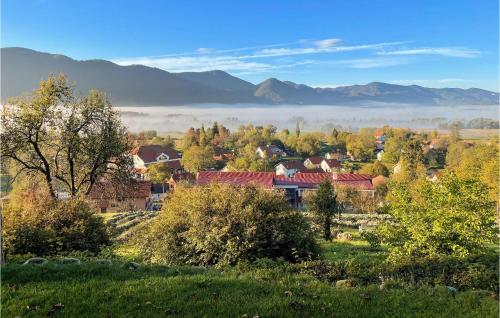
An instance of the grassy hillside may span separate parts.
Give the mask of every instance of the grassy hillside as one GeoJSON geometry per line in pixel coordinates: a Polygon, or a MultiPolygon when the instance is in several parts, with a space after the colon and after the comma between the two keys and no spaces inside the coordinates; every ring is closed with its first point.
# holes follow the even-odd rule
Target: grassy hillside
{"type": "Polygon", "coordinates": [[[63,265],[29,266],[9,265],[2,270],[2,317],[9,317],[164,317],[170,316],[185,317],[397,317],[497,317],[499,303],[487,292],[467,291],[453,295],[445,287],[380,290],[377,285],[360,288],[342,288],[318,281],[311,276],[287,274],[278,269],[255,269],[248,272],[233,268],[227,271],[189,267],[143,266],[133,272],[119,264],[103,265],[89,263],[80,265],[63,265]]]}
{"type": "MultiPolygon", "coordinates": [[[[113,260],[113,265],[102,265],[95,262],[96,257],[77,255],[84,262],[79,265],[63,265],[56,256],[45,266],[19,264],[28,257],[19,255],[10,259],[12,263],[2,268],[2,288],[1,311],[2,317],[343,317],[497,317],[499,306],[495,289],[481,290],[458,288],[457,292],[450,290],[436,279],[436,287],[424,282],[415,284],[395,280],[381,285],[368,278],[373,268],[369,264],[383,260],[387,252],[385,248],[374,249],[361,237],[357,229],[342,228],[352,234],[352,241],[320,241],[323,259],[326,263],[312,262],[308,265],[292,264],[261,260],[254,264],[243,263],[237,266],[218,269],[188,266],[176,267],[142,264],[136,270],[129,267],[127,260],[140,260],[137,249],[132,246],[127,238],[134,234],[134,228],[150,219],[139,213],[131,212],[105,216],[118,241],[112,249],[102,253],[113,260]],[[350,271],[349,280],[361,282],[365,277],[368,284],[337,286],[344,270],[350,271]]],[[[485,279],[482,275],[489,272],[472,272],[476,280],[485,279]]],[[[346,214],[344,219],[349,220],[350,215],[346,214]]]]}

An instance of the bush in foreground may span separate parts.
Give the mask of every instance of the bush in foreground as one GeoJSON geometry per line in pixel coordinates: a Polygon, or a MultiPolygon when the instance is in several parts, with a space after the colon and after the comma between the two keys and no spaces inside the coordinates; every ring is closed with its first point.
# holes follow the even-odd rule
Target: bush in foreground
{"type": "Polygon", "coordinates": [[[488,188],[482,182],[475,180],[462,179],[452,174],[448,174],[437,182],[427,181],[422,182],[412,189],[403,183],[395,185],[392,190],[389,211],[393,218],[390,222],[385,222],[379,226],[377,232],[383,243],[389,244],[390,258],[398,263],[401,259],[431,258],[451,256],[464,258],[469,255],[484,253],[489,244],[496,242],[498,230],[496,222],[495,204],[488,197],[488,188]]]}
{"type": "Polygon", "coordinates": [[[167,200],[161,213],[144,232],[143,235],[138,235],[138,245],[145,259],[154,262],[172,264],[213,265],[233,265],[243,260],[252,261],[263,257],[273,259],[282,258],[288,261],[296,261],[315,257],[318,250],[313,234],[306,220],[297,212],[291,210],[282,193],[255,187],[236,187],[225,185],[214,184],[206,187],[177,188],[171,197],[167,200]]]}
{"type": "Polygon", "coordinates": [[[20,203],[7,204],[3,212],[3,237],[6,250],[8,254],[25,254],[29,253],[39,256],[53,255],[73,251],[88,251],[94,253],[98,253],[103,245],[109,244],[109,238],[106,227],[101,218],[95,215],[85,201],[78,199],[73,199],[65,201],[54,201],[47,198],[37,198],[32,201],[20,203]]]}

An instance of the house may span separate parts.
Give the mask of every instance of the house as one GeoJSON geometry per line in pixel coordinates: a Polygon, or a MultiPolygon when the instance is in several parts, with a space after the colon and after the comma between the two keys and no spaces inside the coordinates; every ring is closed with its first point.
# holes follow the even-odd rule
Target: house
{"type": "Polygon", "coordinates": [[[348,159],[348,157],[345,153],[338,151],[334,152],[330,152],[325,154],[325,159],[334,159],[338,161],[344,161],[348,159]]]}
{"type": "Polygon", "coordinates": [[[232,172],[210,171],[199,171],[196,177],[196,183],[199,185],[204,186],[208,185],[212,183],[221,183],[228,184],[236,186],[246,186],[254,184],[260,186],[267,188],[272,188],[274,179],[276,175],[274,172],[232,172]]]}
{"type": "Polygon", "coordinates": [[[442,178],[444,174],[443,170],[438,169],[434,169],[430,171],[429,171],[427,175],[426,179],[432,181],[432,182],[436,182],[441,178],[442,178]]]}
{"type": "Polygon", "coordinates": [[[384,150],[385,144],[386,143],[379,140],[376,140],[375,145],[375,151],[380,151],[384,150]]]}
{"type": "Polygon", "coordinates": [[[172,175],[168,182],[170,192],[171,190],[172,192],[179,183],[192,184],[195,182],[196,178],[192,173],[184,172],[182,173],[177,173],[172,175]]]}
{"type": "Polygon", "coordinates": [[[144,181],[130,180],[130,182],[120,184],[105,180],[101,180],[93,186],[88,196],[89,202],[93,209],[102,213],[107,212],[118,212],[138,210],[145,210],[149,209],[151,201],[151,197],[152,183],[149,181],[144,181]]]}
{"type": "Polygon", "coordinates": [[[386,184],[388,181],[390,179],[382,175],[380,175],[372,178],[372,183],[374,187],[375,187],[386,184]]]}
{"type": "Polygon", "coordinates": [[[317,168],[321,168],[321,163],[323,160],[323,158],[319,156],[314,156],[307,158],[304,162],[304,166],[309,169],[317,168]]]}
{"type": "Polygon", "coordinates": [[[384,150],[382,150],[378,152],[376,156],[378,161],[382,161],[384,152],[384,150]]]}
{"type": "Polygon", "coordinates": [[[449,143],[447,139],[441,138],[435,138],[430,140],[429,147],[431,149],[445,149],[448,147],[449,143]]]}
{"type": "Polygon", "coordinates": [[[378,131],[379,132],[375,132],[373,136],[375,137],[376,141],[378,141],[382,143],[382,144],[385,143],[386,139],[386,134],[384,132],[378,131]]]}
{"type": "Polygon", "coordinates": [[[292,176],[296,173],[307,170],[302,161],[296,160],[290,160],[288,161],[283,161],[279,163],[279,164],[275,166],[276,175],[284,175],[288,177],[292,176]]]}
{"type": "Polygon", "coordinates": [[[374,132],[375,142],[375,151],[378,152],[384,150],[384,146],[386,141],[386,134],[383,132],[378,131],[380,132],[374,132]]]}
{"type": "Polygon", "coordinates": [[[264,159],[276,157],[286,157],[287,155],[284,151],[277,146],[273,145],[264,145],[266,146],[261,146],[257,147],[256,152],[256,153],[260,158],[264,159]]]}
{"type": "Polygon", "coordinates": [[[134,166],[133,171],[140,179],[144,178],[144,175],[147,171],[147,167],[152,164],[160,163],[164,163],[175,173],[182,172],[182,168],[179,155],[173,148],[165,146],[155,145],[143,145],[145,146],[140,146],[133,149],[132,152],[134,166]]]}
{"type": "Polygon", "coordinates": [[[342,170],[342,166],[340,162],[338,160],[332,159],[324,159],[321,163],[321,169],[325,172],[332,172],[336,171],[339,172],[342,170]]]}
{"type": "Polygon", "coordinates": [[[294,206],[300,206],[302,201],[302,196],[305,191],[315,191],[321,182],[328,180],[336,187],[350,187],[365,194],[369,197],[374,198],[375,189],[371,181],[371,176],[366,174],[330,173],[320,172],[322,173],[297,173],[290,177],[283,175],[277,175],[273,172],[231,172],[209,171],[203,171],[198,173],[197,178],[197,185],[204,186],[214,183],[223,183],[235,186],[241,186],[256,185],[271,189],[279,189],[284,191],[289,202],[294,206]]]}
{"type": "Polygon", "coordinates": [[[393,174],[398,174],[401,170],[401,164],[399,161],[398,163],[394,165],[393,170],[393,174]]]}
{"type": "Polygon", "coordinates": [[[162,201],[166,195],[169,189],[169,186],[167,182],[163,182],[165,183],[152,183],[151,190],[151,202],[155,202],[162,201]]]}
{"type": "MultiPolygon", "coordinates": [[[[464,143],[465,148],[467,148],[474,147],[475,143],[472,141],[462,141],[463,145],[464,143]]],[[[446,145],[447,147],[447,144],[446,145]]]]}
{"type": "Polygon", "coordinates": [[[234,153],[228,150],[223,149],[219,148],[214,149],[214,153],[213,160],[218,161],[226,162],[229,161],[234,158],[234,153]]]}
{"type": "Polygon", "coordinates": [[[316,168],[308,169],[306,168],[302,170],[297,173],[305,173],[303,174],[310,173],[322,173],[325,171],[321,168],[316,168]]]}

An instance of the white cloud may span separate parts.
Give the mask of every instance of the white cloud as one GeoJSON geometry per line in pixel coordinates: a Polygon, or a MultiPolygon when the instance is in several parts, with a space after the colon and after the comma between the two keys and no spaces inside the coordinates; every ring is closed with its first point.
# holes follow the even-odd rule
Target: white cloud
{"type": "Polygon", "coordinates": [[[352,59],[335,61],[331,62],[334,64],[341,65],[351,68],[362,69],[386,67],[401,65],[409,64],[409,61],[405,60],[392,59],[378,58],[366,58],[362,59],[352,59]]]}
{"type": "MultiPolygon", "coordinates": [[[[299,61],[291,57],[324,53],[332,53],[371,50],[382,50],[386,48],[395,47],[409,42],[393,42],[351,45],[337,45],[342,40],[331,38],[309,43],[315,45],[308,47],[287,47],[287,43],[241,48],[218,50],[211,48],[198,48],[196,52],[159,56],[123,58],[111,60],[120,65],[140,64],[161,69],[172,72],[203,71],[218,69],[240,74],[246,74],[271,71],[276,69],[287,68],[308,64],[324,64],[342,66],[358,69],[364,69],[386,67],[408,64],[414,60],[408,56],[415,55],[432,54],[437,55],[459,57],[476,57],[482,53],[478,51],[466,48],[455,47],[451,48],[428,48],[400,49],[389,51],[378,51],[375,57],[358,58],[354,59],[311,61],[313,60],[299,61]],[[235,53],[247,50],[247,53],[235,53]]],[[[306,42],[292,42],[291,44],[302,43],[306,42]]]]}
{"type": "Polygon", "coordinates": [[[445,78],[441,79],[408,79],[396,80],[389,82],[393,84],[406,85],[417,85],[421,86],[441,88],[446,87],[458,87],[467,88],[472,81],[470,80],[459,78],[445,78]]]}
{"type": "Polygon", "coordinates": [[[217,51],[213,48],[202,48],[204,47],[196,49],[196,52],[203,54],[206,54],[211,53],[217,51]]]}
{"type": "Polygon", "coordinates": [[[239,71],[260,71],[268,69],[273,66],[266,63],[250,62],[240,61],[236,59],[225,59],[220,57],[214,58],[202,56],[204,57],[176,57],[154,58],[147,58],[149,57],[113,60],[114,62],[120,65],[128,65],[139,64],[147,66],[159,68],[171,72],[205,71],[212,70],[239,71]]]}
{"type": "Polygon", "coordinates": [[[473,49],[466,48],[460,47],[446,47],[438,48],[427,47],[423,48],[405,49],[391,51],[387,51],[377,52],[378,55],[437,55],[453,57],[470,58],[474,58],[480,56],[481,52],[477,50],[473,49]]]}
{"type": "Polygon", "coordinates": [[[327,48],[335,45],[341,42],[342,40],[337,38],[334,38],[330,39],[326,39],[313,42],[314,45],[319,48],[327,48]]]}
{"type": "Polygon", "coordinates": [[[334,88],[348,86],[354,85],[350,83],[348,84],[343,84],[331,83],[329,84],[313,84],[309,85],[309,86],[317,88],[334,88]]]}
{"type": "Polygon", "coordinates": [[[274,65],[269,63],[253,62],[243,61],[230,56],[226,57],[222,56],[218,57],[199,56],[197,57],[179,57],[151,58],[145,57],[141,58],[123,59],[113,60],[117,65],[131,65],[138,64],[158,68],[172,72],[197,72],[213,70],[222,70],[230,72],[235,72],[235,74],[246,74],[266,72],[277,69],[287,68],[314,63],[314,61],[308,60],[285,64],[278,64],[274,65]]]}
{"type": "MultiPolygon", "coordinates": [[[[205,48],[197,50],[201,53],[210,53],[210,55],[198,54],[185,55],[183,54],[147,57],[127,58],[119,58],[111,60],[120,65],[128,65],[139,64],[162,69],[171,72],[200,71],[212,70],[216,69],[233,72],[265,72],[273,69],[294,67],[295,66],[315,63],[311,60],[301,61],[286,64],[275,60],[263,62],[246,61],[246,60],[289,56],[304,55],[329,52],[337,52],[359,50],[374,49],[396,44],[402,42],[395,42],[393,43],[383,43],[353,46],[340,46],[321,48],[312,47],[308,48],[273,48],[274,45],[265,46],[266,48],[256,52],[242,55],[220,55],[221,51],[211,51],[205,48]]],[[[243,49],[236,49],[224,50],[224,52],[235,52],[243,49]]]]}
{"type": "Polygon", "coordinates": [[[348,46],[342,46],[326,47],[322,48],[318,47],[302,48],[279,48],[265,49],[258,52],[252,55],[243,56],[240,58],[256,58],[276,56],[282,56],[299,55],[321,53],[328,53],[343,52],[363,50],[379,49],[384,47],[397,45],[402,44],[408,42],[389,42],[385,43],[381,43],[360,45],[348,46]]]}

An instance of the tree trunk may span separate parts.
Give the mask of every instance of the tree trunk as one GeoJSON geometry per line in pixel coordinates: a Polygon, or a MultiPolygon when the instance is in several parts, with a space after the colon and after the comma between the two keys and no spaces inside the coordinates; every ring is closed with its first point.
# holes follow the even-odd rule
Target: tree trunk
{"type": "Polygon", "coordinates": [[[0,205],[0,266],[3,266],[5,263],[4,253],[3,242],[3,213],[2,209],[3,207],[3,203],[1,207],[0,205]]]}
{"type": "Polygon", "coordinates": [[[331,239],[331,221],[329,217],[328,216],[325,220],[324,227],[324,237],[325,241],[330,241],[331,239]]]}

